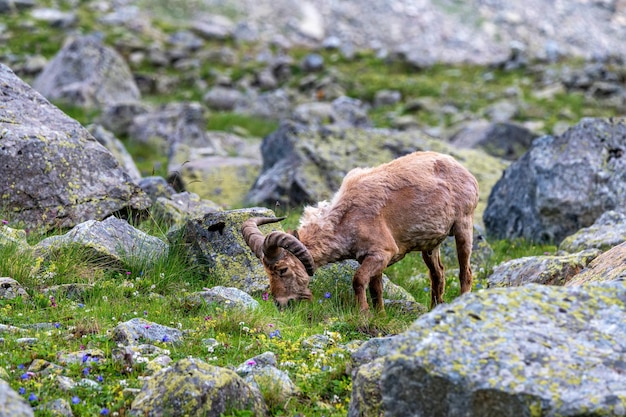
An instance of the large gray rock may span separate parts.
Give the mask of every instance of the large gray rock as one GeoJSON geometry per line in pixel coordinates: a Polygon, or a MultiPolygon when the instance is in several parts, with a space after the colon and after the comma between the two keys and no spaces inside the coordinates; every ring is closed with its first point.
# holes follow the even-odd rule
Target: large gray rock
{"type": "Polygon", "coordinates": [[[33,87],[43,95],[50,100],[58,100],[76,106],[91,108],[101,108],[116,103],[140,100],[140,93],[131,72],[123,58],[113,49],[104,45],[98,37],[93,36],[79,36],[67,42],[59,52],[33,81],[33,87]]]}
{"type": "Polygon", "coordinates": [[[554,242],[558,244],[567,236],[591,224],[606,211],[613,210],[626,206],[626,121],[619,119],[600,119],[586,118],[559,137],[545,136],[534,141],[532,147],[524,156],[507,168],[502,177],[492,189],[484,215],[484,221],[488,235],[500,239],[524,238],[536,242],[554,242]]]}
{"type": "Polygon", "coordinates": [[[218,417],[235,410],[247,410],[257,417],[267,415],[267,407],[259,391],[249,385],[232,370],[214,366],[197,359],[187,358],[178,361],[171,366],[158,372],[145,382],[142,389],[132,402],[130,416],[174,417],[193,416],[218,417]]]}
{"type": "Polygon", "coordinates": [[[12,215],[10,221],[23,221],[27,227],[40,227],[47,229],[72,227],[81,222],[92,219],[103,219],[116,212],[148,209],[151,202],[142,190],[136,185],[110,152],[93,138],[85,128],[59,110],[21,80],[6,66],[0,64],[0,94],[2,98],[0,109],[0,136],[3,142],[0,151],[0,206],[12,215]]]}
{"type": "Polygon", "coordinates": [[[420,318],[405,332],[382,344],[378,339],[373,350],[367,341],[361,348],[369,353],[357,356],[362,360],[377,352],[383,356],[359,366],[354,377],[349,416],[419,416],[442,417],[517,416],[576,416],[625,415],[626,403],[623,393],[626,376],[624,369],[626,345],[626,287],[620,283],[581,286],[569,288],[535,285],[511,289],[495,289],[465,294],[449,304],[440,306],[420,318]]]}

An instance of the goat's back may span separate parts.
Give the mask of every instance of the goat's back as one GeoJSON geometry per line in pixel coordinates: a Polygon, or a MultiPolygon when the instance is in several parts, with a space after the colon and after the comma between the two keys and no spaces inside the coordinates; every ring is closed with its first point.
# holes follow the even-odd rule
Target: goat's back
{"type": "Polygon", "coordinates": [[[360,209],[368,207],[377,211],[391,204],[406,208],[410,206],[419,207],[423,205],[452,206],[455,212],[472,213],[478,203],[478,184],[473,175],[463,166],[451,156],[434,152],[414,152],[373,168],[355,168],[348,173],[333,200],[333,205],[343,200],[360,209]],[[411,196],[409,200],[398,198],[398,193],[405,193],[411,196]]]}

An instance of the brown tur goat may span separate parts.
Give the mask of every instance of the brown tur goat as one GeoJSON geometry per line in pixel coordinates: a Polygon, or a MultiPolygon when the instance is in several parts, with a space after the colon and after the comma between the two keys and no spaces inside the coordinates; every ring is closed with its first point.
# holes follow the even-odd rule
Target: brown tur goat
{"type": "Polygon", "coordinates": [[[275,231],[264,237],[258,225],[281,221],[285,218],[254,217],[244,221],[241,230],[247,244],[261,261],[269,277],[270,291],[279,307],[283,307],[291,300],[302,299],[311,300],[312,294],[308,287],[310,278],[317,268],[326,264],[348,259],[356,259],[360,264],[353,278],[353,286],[357,302],[361,310],[369,310],[365,291],[368,286],[375,307],[384,312],[382,277],[384,269],[400,260],[410,251],[420,251],[430,273],[431,287],[431,308],[443,302],[445,280],[439,247],[448,235],[455,237],[460,273],[461,294],[471,291],[472,275],[470,264],[473,235],[473,216],[478,200],[478,185],[474,176],[451,156],[432,152],[415,152],[374,168],[355,168],[349,172],[331,202],[320,202],[317,206],[305,208],[297,231],[290,233],[275,231]]]}

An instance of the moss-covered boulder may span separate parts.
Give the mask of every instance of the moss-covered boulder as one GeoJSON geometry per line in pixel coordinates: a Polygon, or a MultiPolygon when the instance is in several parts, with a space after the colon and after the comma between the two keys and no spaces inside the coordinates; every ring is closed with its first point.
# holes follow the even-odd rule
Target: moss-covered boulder
{"type": "Polygon", "coordinates": [[[166,256],[169,250],[168,244],[156,237],[149,235],[134,227],[124,220],[111,216],[102,221],[91,220],[81,223],[64,235],[57,235],[46,238],[33,247],[36,253],[47,259],[55,255],[61,250],[71,248],[79,256],[87,262],[102,265],[106,265],[110,268],[123,268],[137,262],[143,265],[150,265],[159,259],[166,256]]]}
{"type": "Polygon", "coordinates": [[[618,118],[605,119],[595,118],[585,118],[559,136],[546,136],[536,139],[527,153],[508,167],[489,195],[488,206],[484,214],[484,221],[488,235],[498,239],[522,238],[535,242],[559,244],[566,237],[585,227],[589,227],[606,211],[626,208],[626,159],[623,155],[626,144],[626,120],[618,118]]]}
{"type": "Polygon", "coordinates": [[[591,282],[606,282],[619,280],[622,281],[626,280],[626,242],[614,247],[596,258],[582,271],[567,282],[565,286],[575,286],[591,282]]]}
{"type": "Polygon", "coordinates": [[[175,417],[219,417],[223,415],[230,415],[238,410],[248,410],[252,415],[259,416],[267,415],[267,407],[259,391],[249,385],[232,370],[214,366],[197,359],[187,358],[178,361],[171,366],[158,372],[146,381],[142,389],[131,404],[130,416],[175,417]]]}
{"type": "MultiPolygon", "coordinates": [[[[492,289],[465,294],[449,304],[440,306],[416,320],[407,331],[393,338],[391,344],[381,351],[382,356],[361,365],[355,373],[349,416],[421,416],[444,417],[513,416],[578,416],[623,415],[626,405],[626,397],[623,390],[626,380],[624,351],[626,336],[626,286],[621,282],[571,287],[558,287],[532,284],[524,287],[492,289]]],[[[368,350],[368,341],[360,349],[368,350]]]]}
{"type": "Polygon", "coordinates": [[[490,287],[506,287],[527,285],[532,283],[548,285],[563,285],[582,270],[602,252],[598,249],[588,249],[583,251],[572,254],[556,255],[534,256],[519,258],[504,262],[494,268],[493,272],[487,279],[488,283],[490,287]]]}
{"type": "Polygon", "coordinates": [[[6,381],[0,379],[0,404],[2,405],[0,408],[0,417],[34,417],[35,414],[30,406],[22,396],[12,389],[6,381]]]}
{"type": "MultiPolygon", "coordinates": [[[[269,290],[269,281],[261,262],[250,249],[245,242],[240,230],[244,221],[251,217],[275,217],[274,211],[264,208],[249,208],[208,213],[202,217],[188,220],[180,230],[171,233],[182,233],[181,239],[185,244],[185,249],[191,261],[204,268],[205,272],[212,277],[222,285],[236,288],[245,291],[249,294],[258,296],[269,290]]],[[[260,226],[261,233],[267,234],[274,230],[282,230],[279,222],[260,226]]]]}
{"type": "Polygon", "coordinates": [[[46,230],[71,227],[88,220],[101,220],[114,213],[146,210],[152,204],[146,194],[136,185],[110,152],[93,138],[91,134],[76,121],[66,115],[20,79],[7,67],[0,64],[0,94],[2,101],[0,108],[0,136],[2,144],[0,151],[0,211],[6,212],[11,224],[21,222],[30,228],[40,227],[46,230]]]}
{"type": "Polygon", "coordinates": [[[611,210],[602,214],[591,226],[584,228],[565,238],[559,245],[559,249],[570,253],[579,251],[590,248],[596,248],[605,251],[610,249],[626,241],[626,213],[611,210]]]}

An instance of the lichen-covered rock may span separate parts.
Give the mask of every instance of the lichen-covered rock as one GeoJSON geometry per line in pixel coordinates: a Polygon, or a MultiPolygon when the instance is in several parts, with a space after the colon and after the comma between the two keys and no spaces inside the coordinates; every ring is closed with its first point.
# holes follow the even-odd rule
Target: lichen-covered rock
{"type": "Polygon", "coordinates": [[[30,247],[27,240],[27,235],[25,230],[21,229],[15,229],[8,226],[4,224],[0,224],[0,246],[7,245],[17,245],[18,248],[23,249],[27,249],[30,247]]]}
{"type": "Polygon", "coordinates": [[[109,131],[99,124],[88,125],[87,128],[97,141],[108,149],[114,156],[120,165],[128,174],[133,181],[138,184],[142,177],[132,157],[122,142],[109,131]]]}
{"type": "Polygon", "coordinates": [[[381,129],[329,126],[318,128],[289,120],[283,122],[277,130],[264,138],[261,147],[263,162],[261,173],[246,198],[247,204],[261,204],[272,206],[278,202],[282,205],[291,207],[330,199],[339,187],[344,177],[351,168],[378,165],[414,151],[427,150],[451,154],[470,170],[478,179],[480,191],[480,199],[475,218],[477,224],[482,224],[482,212],[491,188],[500,177],[506,163],[481,151],[468,149],[458,150],[440,140],[428,136],[420,132],[403,132],[381,129]]]}
{"type": "Polygon", "coordinates": [[[564,239],[559,246],[560,250],[572,253],[590,248],[596,248],[605,251],[610,249],[626,241],[626,214],[624,213],[611,210],[604,213],[590,226],[582,229],[564,239]]]}
{"type": "Polygon", "coordinates": [[[158,372],[146,381],[142,389],[132,402],[130,416],[173,417],[193,416],[201,417],[217,417],[239,410],[247,410],[256,416],[267,416],[267,407],[257,389],[250,386],[244,380],[231,370],[210,365],[198,359],[189,358],[179,360],[173,365],[158,372]]]}
{"type": "Polygon", "coordinates": [[[114,341],[129,345],[136,344],[141,341],[168,342],[179,342],[182,338],[182,333],[180,330],[149,321],[139,318],[134,318],[115,327],[112,332],[112,337],[114,341]]]}
{"type": "MultiPolygon", "coordinates": [[[[209,274],[218,279],[221,285],[238,288],[252,295],[259,295],[269,289],[269,281],[261,262],[249,248],[243,239],[240,228],[244,221],[251,217],[276,217],[271,210],[264,208],[249,208],[210,213],[201,218],[188,220],[182,230],[182,239],[185,243],[187,253],[194,262],[204,267],[209,274]]],[[[282,230],[279,222],[260,226],[262,233],[266,234],[274,230],[282,230]]],[[[170,233],[179,233],[177,230],[170,233]]]]}
{"type": "Polygon", "coordinates": [[[528,149],[537,135],[525,127],[509,122],[504,122],[492,123],[485,121],[478,121],[466,124],[450,138],[450,143],[456,146],[467,148],[481,148],[491,155],[509,160],[515,160],[522,156],[528,149]]]}
{"type": "Polygon", "coordinates": [[[626,207],[626,158],[623,151],[626,147],[626,120],[618,118],[612,119],[585,118],[560,136],[545,136],[534,141],[529,151],[511,165],[492,189],[484,215],[484,221],[488,235],[500,239],[524,238],[534,242],[559,243],[567,236],[593,224],[605,211],[614,210],[626,207]]]}
{"type": "Polygon", "coordinates": [[[196,303],[214,303],[224,308],[254,309],[259,307],[259,303],[247,293],[237,288],[220,286],[216,286],[191,295],[187,297],[189,301],[196,303]]]}
{"type": "Polygon", "coordinates": [[[495,267],[492,273],[487,279],[489,287],[503,287],[520,286],[532,283],[548,285],[563,285],[569,280],[584,269],[589,263],[602,252],[598,249],[589,249],[573,254],[559,255],[533,256],[514,259],[505,262],[495,267]]]}
{"type": "Polygon", "coordinates": [[[167,256],[169,248],[167,244],[157,237],[151,236],[132,226],[126,221],[112,216],[102,221],[90,220],[76,226],[70,231],[63,235],[52,236],[42,240],[34,247],[35,251],[45,257],[52,255],[62,248],[75,247],[78,255],[83,255],[87,261],[102,263],[103,259],[111,268],[121,268],[134,262],[141,262],[145,265],[149,265],[158,259],[167,256]]]}
{"type": "MultiPolygon", "coordinates": [[[[340,298],[348,305],[355,304],[354,291],[352,285],[352,279],[359,265],[356,260],[349,260],[322,266],[315,273],[310,282],[310,288],[314,291],[321,294],[330,293],[330,296],[340,298]]],[[[408,291],[392,282],[384,273],[383,276],[383,297],[387,299],[405,300],[415,302],[414,298],[408,291]]]]}
{"type": "Polygon", "coordinates": [[[626,287],[621,282],[564,288],[532,284],[522,288],[492,289],[463,295],[449,304],[440,306],[420,318],[405,332],[395,337],[381,357],[358,368],[354,380],[349,416],[429,416],[433,417],[623,415],[626,409],[626,399],[623,388],[626,381],[625,363],[626,339],[626,287]],[[382,398],[379,403],[370,399],[382,398]]]}
{"type": "Polygon", "coordinates": [[[179,193],[175,193],[167,197],[157,197],[155,202],[152,207],[151,214],[156,219],[170,225],[182,225],[187,221],[194,218],[199,218],[209,213],[222,210],[220,206],[213,201],[200,198],[197,194],[186,191],[179,193]]]}
{"type": "Polygon", "coordinates": [[[33,82],[33,87],[49,100],[59,100],[75,106],[80,106],[90,108],[100,108],[120,102],[136,101],[140,99],[140,93],[131,72],[123,58],[113,49],[104,45],[97,36],[79,36],[66,43],[33,82]]]}
{"type": "Polygon", "coordinates": [[[567,286],[575,286],[590,282],[604,282],[620,280],[626,280],[626,242],[616,246],[595,258],[586,268],[576,275],[565,284],[567,286]]]}
{"type": "Polygon", "coordinates": [[[25,399],[12,389],[6,381],[0,379],[0,404],[2,405],[0,408],[0,417],[34,417],[34,413],[32,409],[25,399]]]}
{"type": "Polygon", "coordinates": [[[11,278],[7,277],[0,277],[0,299],[13,299],[17,297],[29,298],[29,295],[17,281],[11,278]]]}
{"type": "Polygon", "coordinates": [[[169,172],[175,175],[176,181],[182,183],[187,191],[194,193],[204,199],[210,200],[223,207],[241,207],[247,194],[254,183],[259,173],[261,164],[259,160],[255,158],[215,156],[215,155],[204,156],[185,146],[177,146],[177,152],[176,156],[180,162],[171,163],[175,168],[170,167],[169,172]],[[186,151],[180,148],[187,148],[186,151]]]}
{"type": "Polygon", "coordinates": [[[0,93],[3,104],[0,108],[0,135],[2,142],[0,149],[0,207],[11,215],[10,222],[23,222],[29,228],[41,227],[46,230],[72,227],[82,222],[94,219],[101,220],[116,212],[147,210],[151,202],[145,194],[132,180],[110,152],[93,138],[85,128],[51,104],[21,80],[7,67],[0,64],[0,93]]]}
{"type": "Polygon", "coordinates": [[[292,381],[287,373],[277,368],[276,357],[272,352],[267,352],[250,359],[237,367],[236,373],[244,379],[247,383],[263,392],[269,392],[277,402],[284,403],[297,392],[297,387],[292,381]]]}

